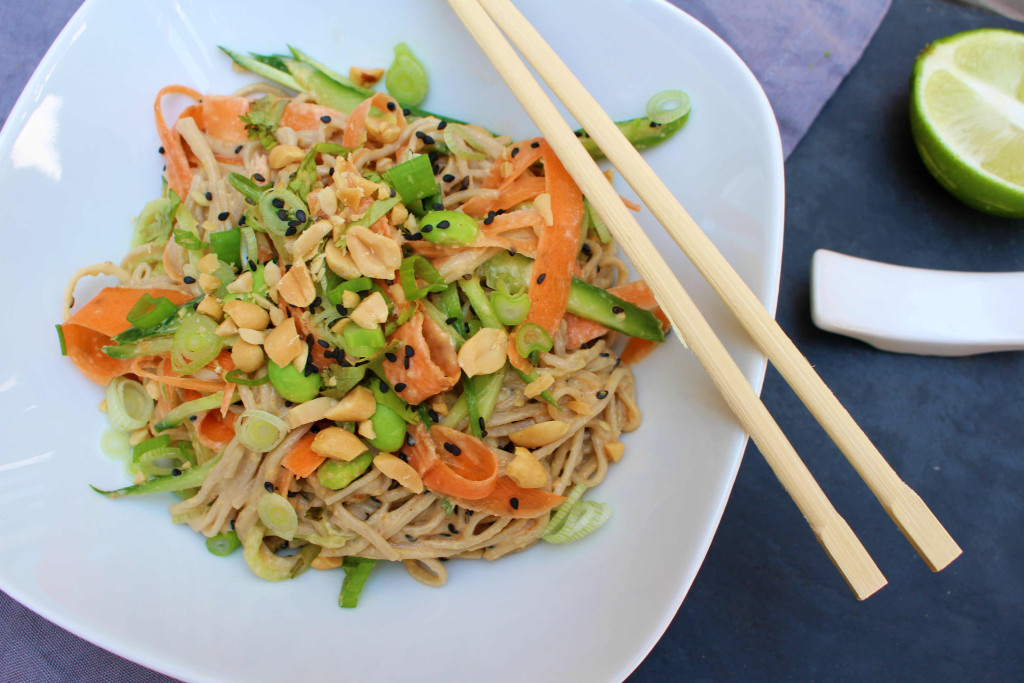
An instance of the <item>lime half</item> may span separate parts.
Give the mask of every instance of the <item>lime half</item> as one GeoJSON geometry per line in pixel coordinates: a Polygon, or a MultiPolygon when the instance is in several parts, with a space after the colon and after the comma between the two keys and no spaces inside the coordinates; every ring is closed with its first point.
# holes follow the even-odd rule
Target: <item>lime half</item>
{"type": "Polygon", "coordinates": [[[1024,218],[1024,34],[1000,29],[979,29],[949,36],[931,44],[918,56],[912,77],[911,124],[917,148],[930,172],[952,193],[967,204],[992,214],[1024,218]]]}

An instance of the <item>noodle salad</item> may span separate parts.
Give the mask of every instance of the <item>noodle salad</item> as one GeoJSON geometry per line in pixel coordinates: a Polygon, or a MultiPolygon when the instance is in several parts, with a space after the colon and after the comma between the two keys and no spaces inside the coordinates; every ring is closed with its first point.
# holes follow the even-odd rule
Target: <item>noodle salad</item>
{"type": "MultiPolygon", "coordinates": [[[[665,322],[646,284],[631,281],[607,230],[543,138],[514,141],[477,126],[414,108],[426,93],[426,70],[403,44],[386,74],[387,93],[370,89],[386,71],[353,67],[345,78],[304,54],[245,56],[224,50],[236,63],[268,79],[231,95],[204,95],[182,85],[166,86],[155,97],[155,123],[165,161],[163,195],[146,205],[136,221],[130,249],[121,262],[88,266],[74,274],[65,291],[63,323],[57,326],[63,352],[87,378],[105,387],[105,450],[124,456],[133,484],[114,490],[95,490],[110,498],[175,491],[171,518],[205,536],[209,552],[225,556],[239,548],[252,572],[269,581],[293,578],[308,568],[345,570],[339,604],[351,608],[376,560],[401,561],[413,577],[431,586],[446,583],[448,558],[496,559],[544,540],[559,544],[583,537],[609,519],[610,506],[582,498],[624,454],[621,436],[641,424],[631,366],[664,339],[665,322]],[[73,311],[76,283],[94,274],[119,280],[73,311]],[[163,106],[168,99],[189,103],[172,124],[166,120],[163,106]],[[619,352],[611,346],[618,333],[629,338],[619,352]]],[[[652,98],[647,116],[619,124],[639,148],[660,141],[683,125],[689,108],[684,94],[652,98]]]]}

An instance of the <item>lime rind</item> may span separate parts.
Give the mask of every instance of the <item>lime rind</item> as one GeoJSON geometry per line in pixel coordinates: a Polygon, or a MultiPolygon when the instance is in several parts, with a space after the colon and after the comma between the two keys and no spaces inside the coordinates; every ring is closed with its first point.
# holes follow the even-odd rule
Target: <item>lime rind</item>
{"type": "Polygon", "coordinates": [[[992,214],[1011,217],[1024,217],[1024,101],[1024,34],[998,29],[980,29],[951,36],[935,42],[922,52],[916,63],[912,80],[911,126],[916,146],[927,168],[946,189],[969,205],[992,214]]]}

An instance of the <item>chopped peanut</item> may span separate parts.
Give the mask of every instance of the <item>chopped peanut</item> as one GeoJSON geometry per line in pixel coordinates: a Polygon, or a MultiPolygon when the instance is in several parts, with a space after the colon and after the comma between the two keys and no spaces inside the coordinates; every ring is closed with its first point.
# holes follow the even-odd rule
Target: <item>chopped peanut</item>
{"type": "Polygon", "coordinates": [[[507,356],[508,336],[504,329],[486,327],[481,329],[462,345],[458,353],[458,363],[470,378],[476,375],[490,374],[499,370],[504,364],[507,356]]]}
{"type": "Polygon", "coordinates": [[[533,398],[539,395],[553,385],[554,377],[549,373],[540,373],[538,379],[528,384],[524,389],[524,394],[529,398],[533,398]]]}
{"type": "Polygon", "coordinates": [[[265,341],[268,333],[264,331],[259,331],[248,328],[238,328],[238,334],[241,339],[246,342],[253,345],[262,345],[265,341]]]}
{"type": "Polygon", "coordinates": [[[569,425],[563,421],[551,420],[537,423],[509,434],[510,440],[517,445],[529,448],[538,448],[550,444],[564,436],[569,431],[569,425]]]}
{"type": "Polygon", "coordinates": [[[332,188],[325,187],[317,192],[318,203],[321,211],[324,215],[329,216],[336,214],[338,209],[338,202],[336,194],[332,188]]]}
{"type": "Polygon", "coordinates": [[[548,482],[548,473],[544,466],[528,449],[521,447],[516,447],[514,457],[506,467],[506,473],[515,483],[524,488],[538,488],[546,486],[548,482]]]}
{"type": "Polygon", "coordinates": [[[219,262],[215,253],[208,253],[199,260],[197,264],[198,273],[211,273],[218,268],[219,262]]]}
{"type": "Polygon", "coordinates": [[[276,169],[280,169],[290,164],[299,162],[304,158],[305,154],[302,149],[294,145],[286,144],[280,144],[272,148],[268,156],[268,163],[271,168],[276,169]]]}
{"type": "Polygon", "coordinates": [[[223,317],[223,310],[221,305],[217,298],[208,294],[196,307],[197,312],[207,316],[216,321],[221,321],[223,317]]]}
{"type": "Polygon", "coordinates": [[[325,249],[325,255],[328,268],[337,275],[347,280],[358,278],[362,275],[349,254],[337,246],[334,241],[329,241],[325,249]]]}
{"type": "Polygon", "coordinates": [[[349,72],[349,79],[361,87],[366,87],[377,83],[383,76],[386,71],[382,68],[364,68],[356,66],[351,66],[349,72]]]}
{"type": "Polygon", "coordinates": [[[418,472],[411,466],[397,457],[389,453],[379,453],[373,460],[373,464],[378,470],[414,493],[422,493],[425,488],[418,472]]]}
{"type": "Polygon", "coordinates": [[[301,233],[290,246],[292,255],[295,260],[303,260],[310,257],[322,240],[326,236],[332,232],[333,227],[329,221],[323,220],[316,222],[301,233]]]}
{"type": "Polygon", "coordinates": [[[291,267],[282,277],[277,286],[277,291],[284,300],[295,307],[307,307],[316,298],[316,289],[305,263],[299,262],[291,267]]]}
{"type": "Polygon", "coordinates": [[[253,275],[251,271],[245,271],[227,286],[227,291],[233,293],[240,293],[251,292],[254,284],[253,275]]]}
{"type": "Polygon", "coordinates": [[[227,318],[215,329],[215,333],[219,336],[224,337],[230,337],[235,335],[238,333],[238,329],[234,322],[227,318]]]}
{"type": "Polygon", "coordinates": [[[388,314],[388,309],[387,304],[380,292],[375,291],[367,297],[351,312],[350,316],[353,321],[361,327],[365,329],[372,329],[376,327],[387,320],[388,314]]]}
{"type": "Polygon", "coordinates": [[[256,304],[238,299],[224,302],[223,309],[238,328],[246,328],[252,330],[264,330],[269,326],[270,316],[268,312],[256,304]]]}
{"type": "Polygon", "coordinates": [[[236,342],[232,348],[231,355],[232,361],[237,369],[247,373],[254,372],[264,365],[264,355],[260,346],[248,342],[243,339],[236,342]]]}
{"type": "Polygon", "coordinates": [[[620,442],[606,442],[604,446],[605,453],[608,458],[614,462],[619,462],[624,454],[624,445],[620,442]]]}
{"type": "Polygon", "coordinates": [[[264,280],[268,287],[273,287],[278,284],[282,275],[279,265],[275,262],[271,261],[266,264],[264,268],[264,280]]]}
{"type": "Polygon", "coordinates": [[[310,564],[310,568],[318,570],[332,570],[342,566],[344,558],[343,556],[331,557],[327,557],[320,553],[310,564]]]}
{"type": "Polygon", "coordinates": [[[371,420],[367,419],[360,422],[357,430],[359,435],[367,439],[373,440],[377,437],[374,426],[371,420]]]}
{"type": "Polygon", "coordinates": [[[587,416],[591,415],[591,409],[589,404],[583,401],[574,399],[568,402],[565,406],[579,415],[587,416]]]}
{"type": "Polygon", "coordinates": [[[547,193],[543,193],[536,196],[534,200],[534,207],[541,215],[548,226],[552,226],[554,220],[551,205],[551,196],[547,193]]]}
{"type": "Polygon", "coordinates": [[[198,282],[203,292],[207,294],[212,294],[220,288],[221,282],[219,278],[208,273],[201,273],[198,278],[198,282]]]}
{"type": "Polygon", "coordinates": [[[286,420],[290,428],[294,429],[302,425],[317,421],[324,418],[325,414],[337,403],[336,399],[324,396],[320,396],[310,400],[293,406],[288,412],[286,416],[286,420]]]}
{"type": "Polygon", "coordinates": [[[374,233],[365,227],[357,225],[349,229],[346,235],[346,244],[352,259],[362,275],[373,278],[386,279],[393,279],[395,272],[401,264],[402,258],[401,248],[393,239],[374,233]]]}
{"type": "Polygon", "coordinates": [[[311,447],[315,453],[328,458],[346,461],[350,461],[367,451],[366,447],[356,435],[340,427],[329,427],[320,431],[316,436],[311,447]]]}
{"type": "Polygon", "coordinates": [[[358,292],[347,290],[342,293],[342,306],[348,309],[353,309],[359,306],[361,298],[358,292]]]}
{"type": "Polygon", "coordinates": [[[268,357],[277,365],[283,367],[293,360],[307,347],[298,336],[294,319],[289,318],[271,330],[264,342],[264,349],[268,357]]]}
{"type": "Polygon", "coordinates": [[[324,418],[336,421],[352,421],[357,422],[368,419],[373,415],[376,409],[376,402],[370,389],[363,386],[357,386],[351,390],[333,407],[325,413],[324,418]]]}

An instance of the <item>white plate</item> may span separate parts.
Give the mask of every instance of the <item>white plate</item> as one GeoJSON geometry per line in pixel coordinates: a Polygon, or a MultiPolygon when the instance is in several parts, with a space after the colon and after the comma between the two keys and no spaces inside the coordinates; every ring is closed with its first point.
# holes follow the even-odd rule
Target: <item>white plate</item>
{"type": "MultiPolygon", "coordinates": [[[[106,422],[96,408],[103,394],[60,358],[54,326],[66,277],[81,265],[122,257],[135,213],[159,191],[162,160],[152,122],[152,98],[161,85],[177,82],[221,94],[252,80],[234,72],[216,45],[268,53],[294,43],[330,65],[388,65],[393,45],[405,40],[427,65],[433,81],[426,107],[525,137],[533,128],[443,1],[318,3],[89,0],[56,41],[17,103],[0,137],[0,284],[7,298],[0,349],[0,587],[31,609],[101,646],[177,678],[200,681],[362,680],[613,681],[624,679],[650,651],[674,615],[700,566],[727,500],[746,440],[698,364],[673,340],[640,367],[638,383],[646,424],[627,439],[627,453],[593,497],[613,504],[614,517],[602,531],[568,547],[540,546],[497,563],[453,561],[447,587],[427,589],[393,566],[372,575],[357,610],[341,610],[335,605],[341,577],[337,572],[310,572],[284,585],[264,582],[250,574],[240,556],[214,558],[190,529],[172,526],[166,512],[171,496],[109,501],[89,491],[88,483],[111,487],[124,481],[117,465],[101,456],[97,443],[106,422]]],[[[768,307],[774,310],[780,267],[784,202],[781,146],[774,117],[756,81],[734,53],[708,30],[667,3],[651,0],[611,2],[520,0],[519,5],[616,119],[638,115],[651,93],[679,87],[690,93],[694,112],[682,133],[646,156],[768,307]]],[[[746,376],[759,387],[766,363],[646,212],[641,220],[735,355],[746,376]]]]}

